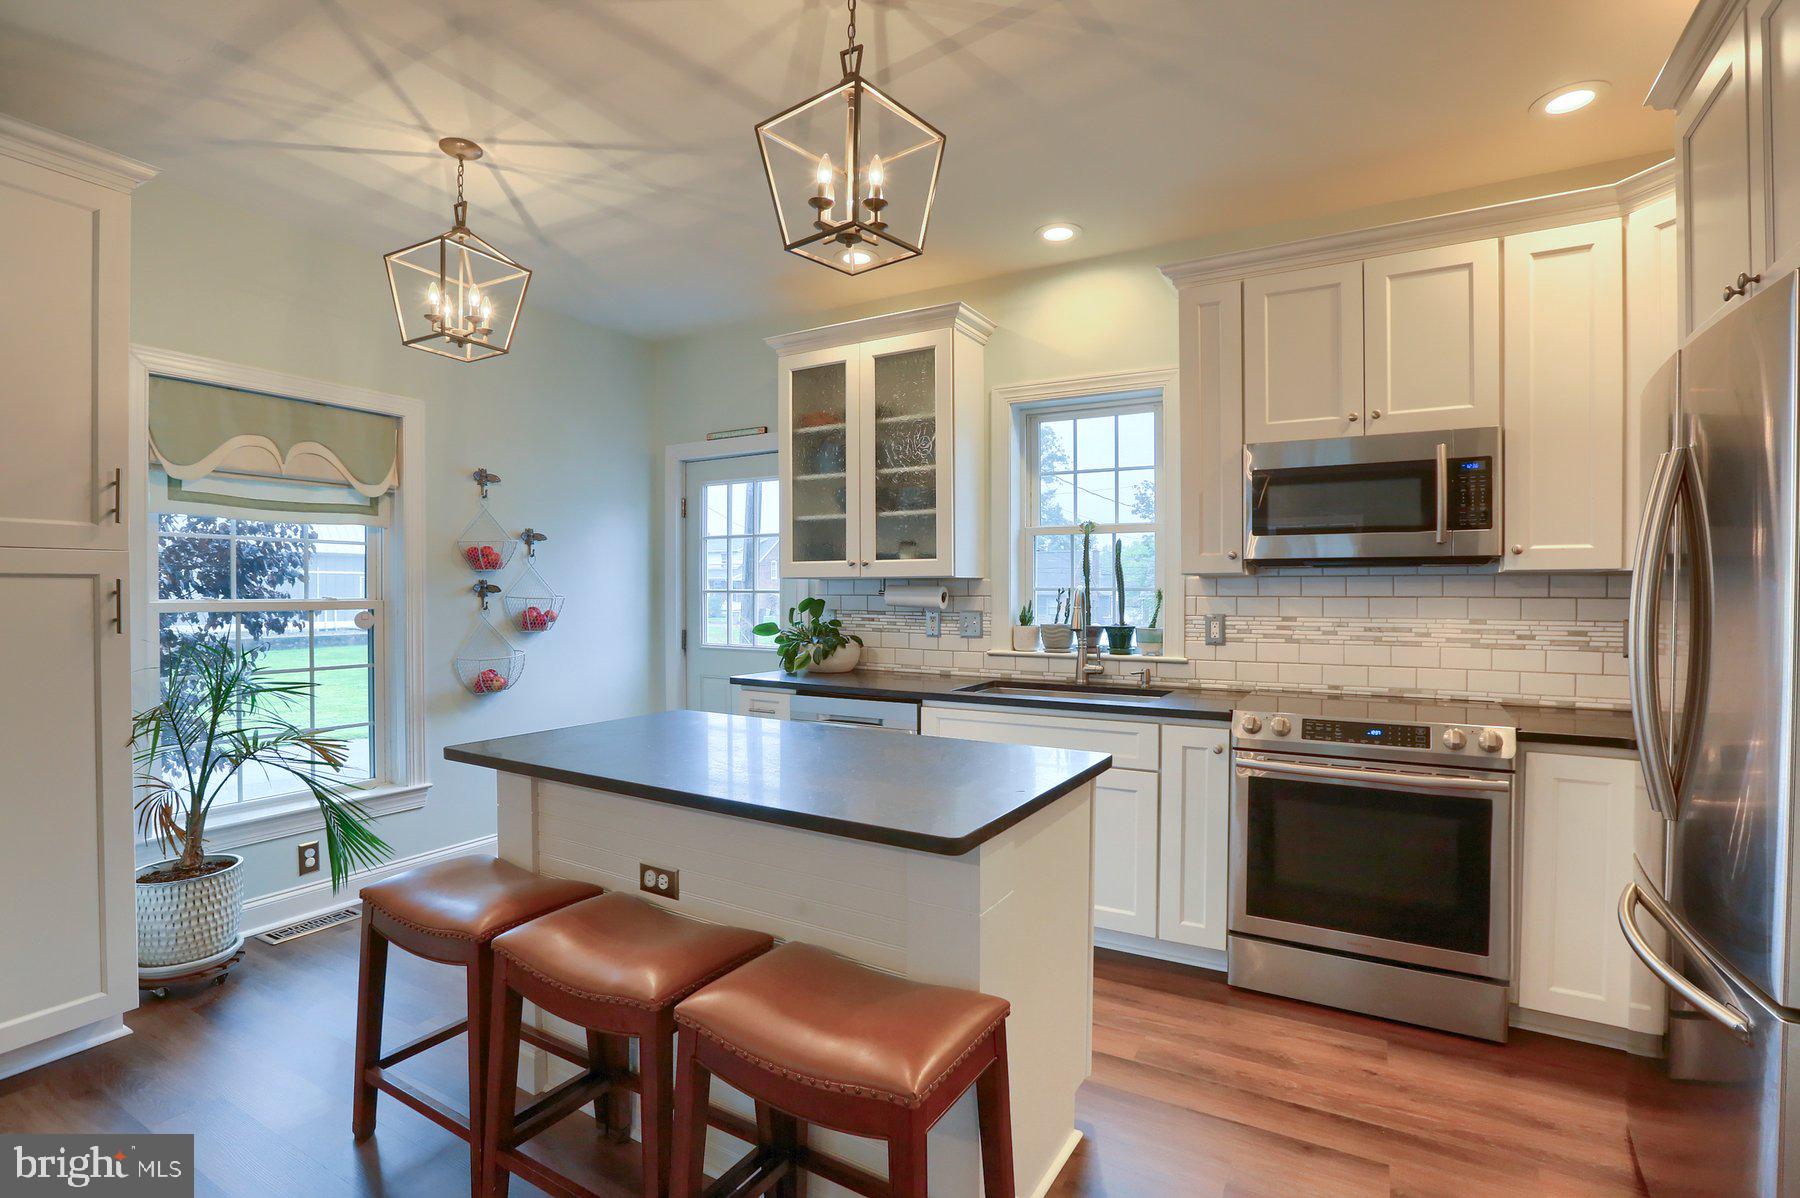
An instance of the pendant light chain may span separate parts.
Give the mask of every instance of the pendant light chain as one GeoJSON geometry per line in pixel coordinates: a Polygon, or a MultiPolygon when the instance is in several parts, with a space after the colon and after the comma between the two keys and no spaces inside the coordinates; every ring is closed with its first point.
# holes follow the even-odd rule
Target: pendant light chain
{"type": "Polygon", "coordinates": [[[856,44],[856,18],[857,0],[848,0],[849,20],[847,30],[847,44],[852,47],[856,44]]]}

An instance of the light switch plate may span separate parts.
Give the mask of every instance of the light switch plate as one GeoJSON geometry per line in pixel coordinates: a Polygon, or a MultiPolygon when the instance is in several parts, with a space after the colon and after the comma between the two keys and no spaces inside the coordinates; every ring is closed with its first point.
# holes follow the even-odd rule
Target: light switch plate
{"type": "Polygon", "coordinates": [[[1203,616],[1204,643],[1209,646],[1218,646],[1226,644],[1226,616],[1222,613],[1203,616]]]}
{"type": "Polygon", "coordinates": [[[930,637],[939,637],[941,633],[941,612],[937,610],[926,610],[925,615],[925,634],[930,637]]]}
{"type": "Polygon", "coordinates": [[[978,611],[966,611],[958,613],[960,626],[959,633],[964,638],[979,638],[982,634],[982,613],[978,611]]]}

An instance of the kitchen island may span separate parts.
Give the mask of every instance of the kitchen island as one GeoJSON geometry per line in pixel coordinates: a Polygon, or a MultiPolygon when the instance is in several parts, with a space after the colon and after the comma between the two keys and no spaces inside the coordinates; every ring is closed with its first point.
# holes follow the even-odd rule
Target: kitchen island
{"type": "MultiPolygon", "coordinates": [[[[1112,761],[1105,754],[959,741],[678,710],[446,748],[446,758],[498,771],[499,855],[526,868],[639,894],[649,877],[655,898],[686,914],[820,945],[901,976],[973,988],[1008,999],[1013,1127],[1018,1193],[1043,1195],[1080,1137],[1074,1126],[1074,1092],[1089,1072],[1092,992],[1092,782],[1112,761]]],[[[931,1194],[954,1198],[979,1194],[979,1154],[971,1093],[931,1133],[931,1194]]],[[[814,1143],[879,1173],[885,1168],[881,1146],[821,1132],[814,1143]]],[[[744,1149],[715,1129],[709,1143],[707,1172],[722,1171],[744,1149]]],[[[529,1061],[526,1084],[538,1089],[563,1080],[559,1062],[529,1061]]],[[[714,1100],[747,1114],[750,1107],[720,1084],[714,1100]]],[[[848,1193],[816,1178],[809,1191],[818,1198],[848,1193]]]]}

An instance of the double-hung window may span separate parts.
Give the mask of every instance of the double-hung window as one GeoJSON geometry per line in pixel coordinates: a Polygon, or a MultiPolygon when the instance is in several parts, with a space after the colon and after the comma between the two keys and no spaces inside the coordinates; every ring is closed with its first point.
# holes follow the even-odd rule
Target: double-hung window
{"type": "Polygon", "coordinates": [[[1028,411],[1024,418],[1025,487],[1020,553],[1025,573],[1020,591],[1032,602],[1037,623],[1056,620],[1059,594],[1066,600],[1078,589],[1091,588],[1092,623],[1146,625],[1153,613],[1160,575],[1158,471],[1162,409],[1159,400],[1127,399],[1077,406],[1060,405],[1028,411]],[[1086,572],[1082,560],[1083,524],[1092,523],[1086,572]]]}

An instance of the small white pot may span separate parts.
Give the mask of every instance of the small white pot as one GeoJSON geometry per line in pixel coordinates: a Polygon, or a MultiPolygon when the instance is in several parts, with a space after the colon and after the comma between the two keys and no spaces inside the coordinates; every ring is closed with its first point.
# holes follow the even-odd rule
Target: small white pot
{"type": "Polygon", "coordinates": [[[1039,627],[1031,624],[1030,626],[1014,626],[1012,633],[1012,647],[1015,651],[1028,652],[1035,651],[1038,647],[1039,627]]]}
{"type": "MultiPolygon", "coordinates": [[[[238,940],[244,903],[242,857],[230,854],[213,854],[207,860],[229,860],[229,867],[199,877],[169,881],[136,883],[136,902],[139,966],[162,967],[202,961],[224,952],[238,940]]],[[[144,874],[174,863],[166,860],[139,872],[144,874]]]]}
{"type": "Polygon", "coordinates": [[[1140,627],[1136,633],[1136,643],[1141,654],[1152,656],[1162,655],[1164,639],[1162,628],[1154,629],[1140,627]]]}
{"type": "Polygon", "coordinates": [[[813,662],[804,667],[802,672],[808,674],[842,673],[855,669],[861,658],[862,646],[854,641],[850,641],[821,662],[813,662]]]}
{"type": "Polygon", "coordinates": [[[1071,625],[1059,624],[1047,624],[1039,626],[1042,645],[1046,652],[1067,652],[1071,646],[1074,630],[1071,625]]]}

